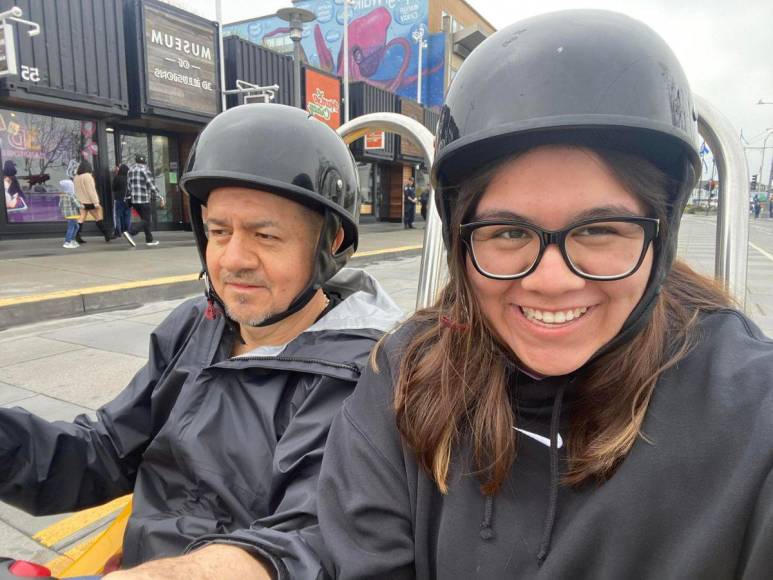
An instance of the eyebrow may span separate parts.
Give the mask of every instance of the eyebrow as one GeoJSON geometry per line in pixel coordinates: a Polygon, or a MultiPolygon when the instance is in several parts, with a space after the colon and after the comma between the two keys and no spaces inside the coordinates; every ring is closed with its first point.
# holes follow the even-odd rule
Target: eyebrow
{"type": "MultiPolygon", "coordinates": [[[[251,222],[244,224],[247,229],[259,229],[269,227],[280,227],[278,223],[270,219],[262,220],[251,222]]],[[[215,217],[207,219],[205,223],[207,226],[214,225],[224,227],[230,227],[230,221],[219,219],[215,217]]]]}
{"type": "MultiPolygon", "coordinates": [[[[618,217],[640,217],[640,212],[632,210],[622,205],[612,204],[589,209],[572,216],[570,223],[599,218],[618,217]]],[[[508,210],[498,209],[493,209],[482,213],[474,215],[470,221],[499,220],[508,220],[521,221],[534,224],[533,220],[529,218],[508,210]]]]}

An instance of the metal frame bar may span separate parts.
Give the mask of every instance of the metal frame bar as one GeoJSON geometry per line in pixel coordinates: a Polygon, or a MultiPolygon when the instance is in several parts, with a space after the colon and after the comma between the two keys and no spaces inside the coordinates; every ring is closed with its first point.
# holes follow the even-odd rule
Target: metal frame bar
{"type": "Polygon", "coordinates": [[[715,260],[715,276],[736,299],[742,309],[746,310],[748,244],[749,235],[748,200],[749,174],[747,162],[739,133],[722,113],[699,95],[694,95],[699,131],[713,155],[718,169],[719,183],[715,260]]]}

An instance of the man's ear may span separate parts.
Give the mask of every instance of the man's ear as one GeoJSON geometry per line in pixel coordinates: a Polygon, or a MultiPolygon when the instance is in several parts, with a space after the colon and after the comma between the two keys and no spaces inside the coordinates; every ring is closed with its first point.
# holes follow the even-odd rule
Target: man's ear
{"type": "Polygon", "coordinates": [[[344,231],[343,227],[339,227],[336,235],[332,245],[332,254],[335,255],[338,251],[344,239],[344,231]]]}

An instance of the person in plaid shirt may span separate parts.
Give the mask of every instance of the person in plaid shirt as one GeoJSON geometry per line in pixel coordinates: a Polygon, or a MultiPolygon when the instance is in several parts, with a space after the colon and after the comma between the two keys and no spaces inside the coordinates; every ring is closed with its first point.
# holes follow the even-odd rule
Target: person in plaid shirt
{"type": "MultiPolygon", "coordinates": [[[[135,157],[135,163],[130,167],[127,177],[127,199],[139,215],[147,246],[155,246],[160,243],[154,240],[150,229],[152,210],[152,204],[154,197],[158,197],[160,206],[164,207],[166,201],[156,186],[152,175],[146,165],[146,158],[138,153],[135,157]]],[[[132,237],[138,233],[138,227],[135,223],[128,231],[124,231],[123,235],[132,246],[136,248],[136,243],[132,237]]]]}

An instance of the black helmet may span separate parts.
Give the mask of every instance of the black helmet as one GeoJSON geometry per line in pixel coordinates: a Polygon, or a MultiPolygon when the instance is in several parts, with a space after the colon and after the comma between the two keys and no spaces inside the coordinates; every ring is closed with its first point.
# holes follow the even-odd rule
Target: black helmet
{"type": "Polygon", "coordinates": [[[218,187],[239,186],[267,191],[301,204],[321,214],[324,222],[317,248],[317,255],[314,271],[307,287],[291,304],[287,310],[264,321],[261,326],[272,324],[302,308],[319,288],[344,265],[357,248],[358,236],[359,191],[356,164],[347,146],[332,129],[300,109],[278,104],[248,104],[229,109],[215,117],[200,134],[189,156],[180,186],[190,196],[191,220],[202,264],[206,273],[206,240],[200,207],[206,206],[209,193],[218,187]],[[340,226],[344,231],[344,239],[336,254],[332,254],[331,247],[340,226]]]}
{"type": "Polygon", "coordinates": [[[146,157],[142,154],[136,154],[134,158],[135,163],[140,164],[146,164],[146,157]]]}
{"type": "Polygon", "coordinates": [[[661,283],[670,268],[676,252],[678,226],[686,201],[700,174],[701,165],[697,147],[697,118],[685,73],[672,51],[651,28],[625,15],[601,10],[569,10],[540,15],[511,25],[492,35],[473,51],[459,69],[449,89],[439,120],[432,176],[446,247],[450,247],[449,222],[458,193],[457,185],[480,170],[516,152],[544,144],[567,143],[618,150],[644,157],[679,184],[669,193],[667,239],[656,240],[656,255],[648,290],[630,317],[626,328],[639,327],[652,304],[661,283]]]}

